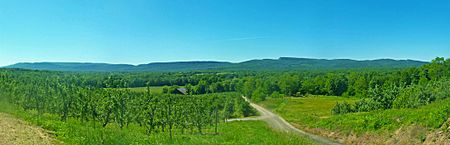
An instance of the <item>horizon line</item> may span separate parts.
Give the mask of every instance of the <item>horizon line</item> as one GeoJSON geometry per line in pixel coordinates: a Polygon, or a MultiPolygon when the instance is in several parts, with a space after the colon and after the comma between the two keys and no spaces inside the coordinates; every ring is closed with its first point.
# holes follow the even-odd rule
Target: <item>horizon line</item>
{"type": "Polygon", "coordinates": [[[185,60],[163,61],[155,61],[144,63],[117,63],[111,62],[89,61],[27,61],[17,62],[12,64],[1,66],[0,67],[5,67],[17,64],[24,63],[77,63],[84,64],[82,63],[89,64],[99,64],[120,65],[129,65],[136,66],[148,64],[167,63],[173,63],[194,62],[212,62],[233,63],[239,63],[246,62],[254,60],[278,60],[282,58],[288,58],[307,59],[328,60],[346,60],[363,61],[384,60],[382,59],[391,60],[395,60],[399,61],[404,60],[416,61],[425,62],[431,62],[431,60],[426,60],[406,58],[386,58],[388,57],[382,58],[363,59],[343,58],[322,58],[306,57],[284,56],[279,56],[281,57],[273,58],[261,58],[247,59],[242,61],[238,61],[216,60],[200,60],[202,59],[194,60],[185,60]]]}

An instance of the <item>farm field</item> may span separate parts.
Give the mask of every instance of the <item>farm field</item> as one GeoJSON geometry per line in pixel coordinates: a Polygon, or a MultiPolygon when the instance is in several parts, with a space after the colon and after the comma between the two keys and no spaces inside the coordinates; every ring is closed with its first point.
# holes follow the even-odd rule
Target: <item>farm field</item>
{"type": "MultiPolygon", "coordinates": [[[[117,125],[113,124],[105,128],[100,127],[100,123],[88,122],[81,122],[78,120],[71,119],[65,122],[59,120],[57,116],[49,114],[45,114],[38,119],[35,111],[20,111],[15,106],[4,102],[0,102],[3,107],[0,110],[0,120],[6,119],[4,117],[12,116],[4,113],[11,114],[30,123],[29,126],[37,125],[43,128],[52,133],[44,138],[47,143],[43,144],[66,144],[70,145],[77,144],[114,144],[118,145],[137,144],[184,144],[188,145],[207,144],[234,144],[238,145],[255,144],[263,144],[284,145],[288,144],[295,145],[312,145],[317,144],[306,137],[298,136],[293,134],[289,134],[274,130],[268,126],[265,122],[259,121],[238,121],[226,123],[221,123],[218,128],[219,134],[213,134],[214,127],[205,128],[205,134],[176,134],[172,140],[167,133],[160,133],[148,135],[143,128],[136,125],[132,125],[122,129],[117,125]]],[[[17,143],[29,143],[34,144],[39,142],[39,140],[29,140],[30,137],[39,139],[39,135],[29,133],[28,137],[24,136],[16,137],[17,143]]],[[[3,130],[6,126],[1,126],[0,129],[3,130]]],[[[20,125],[26,127],[26,125],[20,125]]]]}

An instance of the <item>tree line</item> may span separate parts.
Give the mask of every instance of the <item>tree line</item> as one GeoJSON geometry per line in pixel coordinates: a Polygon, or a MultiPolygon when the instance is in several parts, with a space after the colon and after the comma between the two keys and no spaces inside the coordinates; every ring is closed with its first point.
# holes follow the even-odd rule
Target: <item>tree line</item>
{"type": "Polygon", "coordinates": [[[181,72],[159,73],[146,72],[134,73],[75,73],[71,74],[86,81],[78,81],[78,85],[90,87],[105,88],[121,88],[134,87],[157,86],[167,86],[168,93],[179,87],[185,87],[189,94],[193,95],[224,92],[239,92],[255,101],[261,101],[268,97],[275,97],[288,96],[301,97],[309,94],[316,95],[345,96],[351,96],[364,97],[368,96],[369,89],[374,89],[375,86],[384,87],[391,85],[399,86],[408,86],[416,84],[424,84],[446,75],[445,69],[448,69],[449,59],[442,58],[438,57],[429,64],[418,68],[374,69],[332,70],[298,71],[284,71],[250,72],[246,71],[226,72],[181,72]]]}
{"type": "Polygon", "coordinates": [[[343,96],[355,96],[361,98],[369,97],[374,90],[379,89],[385,90],[390,87],[396,89],[410,86],[432,84],[430,83],[445,84],[445,79],[449,77],[450,59],[446,59],[438,57],[428,64],[417,68],[391,69],[375,70],[366,69],[350,70],[342,70],[311,72],[274,72],[258,73],[255,75],[251,75],[240,78],[236,85],[236,90],[244,94],[253,100],[258,101],[264,100],[269,97],[279,97],[286,96],[301,97],[309,94],[314,95],[343,96]],[[444,81],[440,83],[437,81],[444,81]]]}
{"type": "MultiPolygon", "coordinates": [[[[392,82],[371,85],[365,92],[365,96],[354,104],[350,104],[346,102],[336,104],[332,111],[333,114],[342,114],[356,112],[364,112],[376,110],[389,109],[394,108],[398,109],[403,108],[414,108],[431,103],[435,101],[442,100],[450,97],[450,59],[445,60],[444,58],[435,58],[432,62],[421,67],[402,71],[395,73],[391,76],[400,80],[398,83],[392,82]],[[403,77],[403,73],[411,77],[403,77]]],[[[444,115],[444,119],[446,119],[444,115]]]]}

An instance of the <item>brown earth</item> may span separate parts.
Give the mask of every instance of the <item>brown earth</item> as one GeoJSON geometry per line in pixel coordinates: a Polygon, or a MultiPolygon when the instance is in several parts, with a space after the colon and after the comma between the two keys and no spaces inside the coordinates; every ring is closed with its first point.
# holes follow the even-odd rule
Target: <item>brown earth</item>
{"type": "Polygon", "coordinates": [[[388,132],[379,134],[367,133],[357,135],[353,133],[345,134],[338,132],[340,131],[334,132],[317,128],[307,128],[294,124],[297,128],[301,128],[308,132],[331,138],[345,144],[354,145],[367,144],[372,145],[450,145],[450,120],[446,125],[444,124],[441,129],[429,131],[425,127],[414,125],[403,127],[397,130],[393,133],[388,132]]]}
{"type": "Polygon", "coordinates": [[[439,130],[432,132],[428,134],[424,143],[424,144],[429,145],[450,145],[450,118],[448,118],[447,122],[443,124],[441,128],[439,130]]]}
{"type": "Polygon", "coordinates": [[[0,144],[3,145],[43,145],[56,144],[56,140],[48,133],[43,129],[32,125],[26,122],[16,118],[15,117],[8,114],[0,113],[0,144]]]}

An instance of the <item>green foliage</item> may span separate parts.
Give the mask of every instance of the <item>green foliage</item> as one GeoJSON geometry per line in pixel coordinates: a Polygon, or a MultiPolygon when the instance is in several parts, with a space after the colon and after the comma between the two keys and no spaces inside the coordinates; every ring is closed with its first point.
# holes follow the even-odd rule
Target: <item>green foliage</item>
{"type": "Polygon", "coordinates": [[[272,98],[281,98],[284,96],[277,91],[275,91],[269,96],[272,98]]]}
{"type": "Polygon", "coordinates": [[[436,100],[441,100],[449,97],[450,96],[450,92],[448,86],[450,85],[450,81],[446,78],[436,81],[430,81],[428,84],[424,85],[413,85],[407,88],[403,89],[400,93],[398,97],[393,103],[394,108],[415,108],[419,106],[428,104],[436,100]]]}
{"type": "MultiPolygon", "coordinates": [[[[416,73],[418,81],[411,81],[411,80],[401,83],[403,81],[397,82],[398,76],[392,76],[382,79],[375,79],[370,82],[369,85],[374,87],[369,87],[367,97],[354,104],[354,112],[364,112],[382,109],[401,108],[415,108],[424,105],[426,105],[437,100],[441,100],[449,97],[450,95],[448,86],[450,86],[450,82],[446,73],[450,70],[446,68],[444,58],[436,58],[432,63],[425,65],[417,70],[420,73],[416,73]],[[411,83],[416,82],[418,83],[411,83]]],[[[344,108],[343,104],[336,104],[336,107],[331,111],[338,112],[344,108]]],[[[406,74],[401,72],[395,75],[406,74]]],[[[344,110],[340,112],[351,113],[344,110]]],[[[411,70],[406,70],[408,74],[411,70]]],[[[343,113],[335,113],[339,115],[343,113]]]]}
{"type": "Polygon", "coordinates": [[[257,89],[254,91],[253,92],[251,96],[252,96],[252,100],[257,101],[255,102],[263,101],[265,100],[267,96],[263,93],[261,89],[257,88],[259,89],[257,89]]]}
{"type": "Polygon", "coordinates": [[[332,114],[344,114],[354,112],[354,110],[350,104],[346,102],[340,103],[339,102],[333,107],[332,112],[332,114]]]}
{"type": "Polygon", "coordinates": [[[332,96],[319,96],[310,95],[303,97],[299,98],[295,97],[273,98],[268,99],[258,103],[266,108],[267,108],[272,110],[287,120],[287,121],[295,123],[302,126],[307,125],[313,124],[319,121],[323,118],[329,118],[332,114],[331,110],[337,102],[341,103],[346,102],[349,104],[351,104],[358,100],[355,98],[351,98],[332,96]]]}
{"type": "Polygon", "coordinates": [[[196,94],[205,94],[207,91],[207,86],[208,88],[206,81],[202,80],[201,80],[195,88],[193,92],[196,94]]]}
{"type": "Polygon", "coordinates": [[[341,102],[338,104],[346,104],[342,102],[348,102],[347,104],[352,104],[356,101],[354,98],[332,97],[312,97],[298,98],[291,98],[269,99],[260,103],[262,105],[274,111],[289,122],[296,124],[303,128],[320,128],[335,132],[338,131],[341,133],[354,133],[358,134],[363,133],[380,133],[393,132],[404,126],[417,125],[425,127],[429,129],[446,128],[446,122],[450,114],[450,98],[435,101],[427,105],[416,107],[418,108],[410,108],[378,110],[368,112],[350,113],[338,115],[331,115],[331,111],[336,102],[341,102]]]}
{"type": "Polygon", "coordinates": [[[326,128],[333,130],[339,129],[344,132],[354,132],[358,133],[367,132],[371,132],[394,131],[398,129],[402,126],[414,125],[418,125],[426,127],[431,129],[435,129],[441,127],[450,115],[450,102],[449,98],[444,100],[437,101],[428,105],[416,108],[396,109],[381,110],[363,113],[353,113],[342,115],[337,115],[327,119],[322,120],[313,126],[319,127],[326,128]]]}
{"type": "MultiPolygon", "coordinates": [[[[145,129],[147,134],[160,133],[169,133],[170,137],[176,132],[180,132],[184,133],[188,130],[195,130],[200,134],[205,133],[204,129],[210,126],[217,126],[222,121],[230,117],[244,117],[256,114],[255,112],[245,100],[237,93],[228,93],[200,95],[182,95],[160,94],[150,93],[150,88],[145,92],[133,92],[128,89],[102,88],[97,88],[80,85],[78,81],[86,81],[81,77],[68,74],[61,75],[47,72],[19,71],[0,71],[0,83],[5,84],[0,87],[1,95],[12,103],[22,107],[25,110],[36,111],[38,119],[47,113],[58,116],[60,121],[66,122],[74,119],[84,122],[95,122],[100,124],[104,128],[111,126],[118,126],[118,128],[128,128],[130,124],[137,124],[145,129]],[[227,102],[228,106],[223,105],[227,102]]],[[[116,80],[112,77],[105,81],[106,86],[123,88],[127,84],[116,80]]],[[[170,91],[177,87],[166,87],[170,91]]]]}
{"type": "Polygon", "coordinates": [[[280,89],[281,90],[279,91],[288,96],[292,96],[296,94],[299,91],[301,84],[298,80],[299,80],[299,76],[298,75],[284,74],[279,77],[279,81],[278,85],[280,89]]]}
{"type": "Polygon", "coordinates": [[[354,112],[365,112],[372,111],[376,110],[383,109],[383,105],[379,102],[375,101],[374,100],[370,98],[365,98],[367,99],[362,99],[356,102],[354,106],[354,112]]]}
{"type": "MultiPolygon", "coordinates": [[[[159,133],[147,134],[144,128],[141,127],[137,124],[131,124],[125,128],[120,128],[117,124],[112,124],[104,128],[99,126],[98,122],[82,122],[74,118],[70,118],[65,122],[58,120],[59,116],[52,114],[44,114],[38,122],[36,115],[38,114],[34,111],[24,111],[14,105],[0,101],[0,112],[5,112],[16,116],[53,132],[57,139],[61,141],[62,144],[74,145],[95,144],[115,144],[113,145],[146,144],[154,145],[163,144],[178,144],[187,145],[210,144],[293,144],[316,144],[309,139],[297,135],[284,133],[273,130],[261,121],[236,122],[222,123],[218,125],[219,134],[206,133],[202,135],[195,134],[184,134],[179,132],[174,135],[171,140],[169,133],[159,133]]],[[[208,126],[203,130],[206,132],[214,132],[214,127],[208,126]]]]}
{"type": "MultiPolygon", "coordinates": [[[[69,122],[75,120],[82,122],[95,122],[96,126],[105,129],[112,127],[125,130],[132,126],[136,126],[149,135],[168,134],[170,138],[176,138],[175,134],[179,135],[200,133],[204,134],[213,133],[207,128],[214,128],[214,133],[218,134],[219,122],[231,117],[241,117],[253,115],[255,111],[241,98],[242,94],[253,101],[265,103],[275,100],[281,100],[279,105],[276,109],[279,113],[310,127],[323,126],[332,128],[331,124],[341,121],[333,119],[343,117],[343,129],[350,121],[345,116],[359,116],[355,118],[356,129],[365,130],[380,130],[398,127],[397,119],[377,119],[383,116],[375,113],[393,110],[409,110],[406,108],[420,108],[448,98],[450,94],[450,66],[449,59],[437,58],[430,63],[417,68],[376,70],[372,69],[320,71],[228,72],[218,72],[140,73],[80,73],[35,71],[8,69],[0,69],[0,94],[2,99],[17,105],[28,112],[35,112],[37,121],[44,119],[47,113],[62,122],[69,122]],[[185,86],[190,95],[172,95],[178,86],[185,86]],[[324,99],[320,97],[309,97],[316,95],[330,95],[341,96],[324,99]],[[156,85],[162,93],[152,93],[156,85]],[[284,97],[292,96],[299,100],[292,101],[284,97]],[[331,122],[322,122],[323,118],[330,118],[331,122]],[[360,101],[355,101],[353,96],[359,97],[360,101]],[[362,114],[375,114],[377,115],[360,116],[362,114]],[[285,111],[294,108],[295,112],[285,111]],[[141,87],[136,89],[127,89],[131,87],[141,87]],[[321,100],[319,104],[313,100],[321,100]],[[296,101],[300,104],[291,104],[296,101]],[[303,116],[298,119],[294,116],[303,116]],[[342,114],[333,116],[330,114],[342,114]],[[240,93],[230,93],[236,91],[240,93]]],[[[439,126],[443,116],[448,116],[446,108],[441,108],[441,113],[433,108],[431,112],[421,114],[423,118],[406,117],[421,120],[425,126],[435,127],[439,126]]],[[[289,58],[284,58],[279,60],[292,64],[300,60],[289,58]]],[[[247,62],[251,64],[256,62],[247,62]]]]}
{"type": "Polygon", "coordinates": [[[325,87],[327,91],[327,95],[334,96],[341,96],[347,89],[348,84],[346,83],[348,82],[347,78],[344,77],[346,76],[339,74],[330,74],[332,73],[328,74],[327,75],[326,77],[328,78],[326,82],[325,83],[325,87]]]}
{"type": "Polygon", "coordinates": [[[162,90],[162,93],[166,94],[169,93],[169,87],[168,86],[164,86],[162,90]]]}

